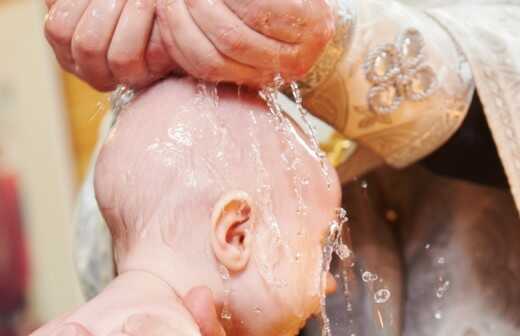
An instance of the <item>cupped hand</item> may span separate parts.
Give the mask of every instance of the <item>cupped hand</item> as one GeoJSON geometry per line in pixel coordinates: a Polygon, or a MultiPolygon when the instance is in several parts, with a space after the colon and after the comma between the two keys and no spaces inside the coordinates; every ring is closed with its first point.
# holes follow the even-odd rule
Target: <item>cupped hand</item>
{"type": "Polygon", "coordinates": [[[58,61],[64,69],[75,74],[100,91],[112,91],[119,83],[135,88],[146,86],[174,71],[185,72],[197,78],[217,82],[222,81],[257,86],[271,80],[277,72],[287,79],[298,78],[308,71],[320,54],[333,32],[333,16],[325,0],[94,0],[45,0],[49,9],[45,25],[45,34],[55,53],[58,61]]]}
{"type": "Polygon", "coordinates": [[[111,91],[119,84],[124,84],[134,88],[145,86],[179,68],[164,47],[159,28],[155,19],[156,15],[155,0],[45,0],[49,10],[45,23],[45,35],[56,55],[58,61],[64,69],[76,75],[100,91],[111,91]]]}
{"type": "Polygon", "coordinates": [[[157,0],[157,12],[163,39],[170,55],[186,72],[195,77],[214,82],[224,81],[257,86],[273,79],[276,73],[287,79],[295,79],[303,76],[315,62],[333,33],[334,23],[331,7],[323,0],[157,0]]]}

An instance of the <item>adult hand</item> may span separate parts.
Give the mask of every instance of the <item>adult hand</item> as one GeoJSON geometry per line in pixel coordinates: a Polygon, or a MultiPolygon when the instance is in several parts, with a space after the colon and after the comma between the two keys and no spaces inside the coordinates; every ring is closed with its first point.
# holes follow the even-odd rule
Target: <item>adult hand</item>
{"type": "Polygon", "coordinates": [[[170,55],[186,72],[195,77],[210,81],[223,81],[254,85],[262,84],[273,79],[275,73],[280,73],[285,79],[293,79],[303,76],[315,62],[333,33],[334,21],[331,9],[325,0],[157,0],[157,13],[163,39],[170,55]]]}
{"type": "Polygon", "coordinates": [[[103,91],[113,90],[117,84],[125,84],[131,87],[145,86],[166,75],[178,67],[164,48],[160,32],[155,19],[155,0],[45,0],[49,10],[45,24],[45,34],[56,55],[58,61],[65,70],[75,74],[97,89],[103,91]]]}
{"type": "Polygon", "coordinates": [[[205,287],[197,287],[190,290],[184,298],[183,300],[185,306],[191,314],[195,321],[199,327],[202,336],[225,336],[226,334],[218,314],[217,313],[216,305],[211,290],[205,287]]]}

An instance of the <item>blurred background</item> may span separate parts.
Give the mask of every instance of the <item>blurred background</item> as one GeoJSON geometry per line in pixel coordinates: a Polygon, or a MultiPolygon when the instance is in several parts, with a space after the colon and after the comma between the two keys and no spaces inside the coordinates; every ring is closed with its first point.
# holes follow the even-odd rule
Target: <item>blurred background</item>
{"type": "Polygon", "coordinates": [[[98,126],[108,106],[107,96],[93,90],[73,77],[62,72],[57,65],[44,37],[42,28],[45,14],[44,0],[0,0],[0,225],[0,336],[27,335],[32,329],[72,308],[82,301],[73,263],[73,237],[72,216],[75,198],[88,164],[90,156],[95,145],[98,126]]]}

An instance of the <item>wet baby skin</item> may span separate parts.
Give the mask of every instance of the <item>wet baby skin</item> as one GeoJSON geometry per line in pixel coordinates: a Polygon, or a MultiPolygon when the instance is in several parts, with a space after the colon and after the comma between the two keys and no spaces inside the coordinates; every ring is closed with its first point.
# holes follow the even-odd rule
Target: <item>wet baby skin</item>
{"type": "Polygon", "coordinates": [[[204,286],[212,291],[227,335],[295,335],[309,316],[319,311],[322,244],[340,201],[340,186],[333,168],[328,166],[330,189],[322,172],[319,160],[309,146],[306,136],[292,122],[284,123],[268,112],[266,105],[255,93],[237,92],[236,87],[214,87],[186,79],[168,79],[140,93],[121,113],[98,158],[95,176],[96,198],[111,232],[118,276],[96,298],[38,331],[34,335],[76,334],[109,335],[200,335],[200,330],[181,299],[194,287],[204,286]]]}

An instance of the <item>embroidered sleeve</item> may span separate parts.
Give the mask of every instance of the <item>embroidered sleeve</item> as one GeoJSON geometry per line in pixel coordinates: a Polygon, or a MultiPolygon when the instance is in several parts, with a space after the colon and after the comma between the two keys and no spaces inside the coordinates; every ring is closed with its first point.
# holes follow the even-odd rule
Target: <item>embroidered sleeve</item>
{"type": "Polygon", "coordinates": [[[474,89],[470,68],[455,42],[439,23],[425,14],[402,5],[396,1],[380,0],[350,1],[352,17],[349,32],[337,30],[345,42],[343,51],[333,70],[325,71],[326,67],[318,65],[314,69],[321,69],[321,75],[310,75],[321,78],[305,98],[305,104],[312,112],[333,126],[347,137],[369,147],[391,165],[397,167],[404,167],[424,157],[446,142],[462,123],[470,103],[474,89]]]}

